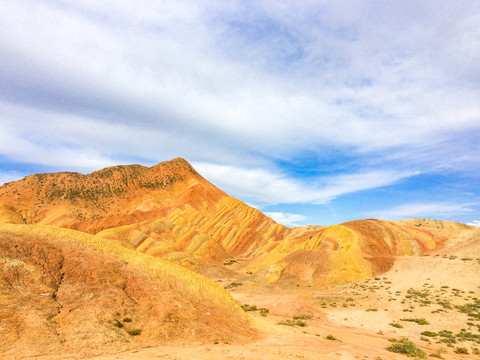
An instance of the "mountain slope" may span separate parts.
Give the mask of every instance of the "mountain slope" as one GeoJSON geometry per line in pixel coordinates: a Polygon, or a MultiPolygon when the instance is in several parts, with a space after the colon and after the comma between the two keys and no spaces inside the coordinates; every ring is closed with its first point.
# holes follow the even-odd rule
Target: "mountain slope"
{"type": "Polygon", "coordinates": [[[252,273],[256,280],[267,283],[285,281],[319,285],[363,279],[389,270],[396,256],[424,254],[433,251],[445,243],[445,237],[437,232],[407,223],[397,223],[370,219],[329,226],[306,226],[291,229],[276,223],[259,211],[228,195],[207,181],[185,160],[178,158],[149,168],[138,165],[111,167],[85,175],[74,173],[39,174],[0,186],[0,221],[12,223],[47,224],[79,230],[103,239],[121,243],[125,246],[150,255],[165,258],[197,271],[214,277],[232,270],[252,273]],[[221,266],[225,260],[234,266],[221,266]],[[246,260],[235,264],[238,258],[246,260]]]}
{"type": "Polygon", "coordinates": [[[177,265],[130,250],[116,242],[107,241],[85,233],[50,226],[1,224],[0,229],[0,306],[1,332],[0,351],[13,357],[22,349],[21,356],[55,353],[102,352],[176,341],[234,341],[255,336],[255,331],[247,316],[225,290],[214,282],[177,265]],[[140,336],[132,336],[127,330],[141,329],[140,336]],[[132,322],[123,322],[124,318],[131,318],[132,322]]]}

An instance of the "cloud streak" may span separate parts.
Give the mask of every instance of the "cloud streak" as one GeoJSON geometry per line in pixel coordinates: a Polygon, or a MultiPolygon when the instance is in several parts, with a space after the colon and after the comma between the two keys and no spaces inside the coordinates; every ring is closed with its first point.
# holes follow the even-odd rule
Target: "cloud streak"
{"type": "Polygon", "coordinates": [[[303,215],[299,214],[280,212],[266,212],[265,214],[270,217],[275,221],[278,223],[282,224],[289,227],[301,226],[306,224],[307,217],[303,215]]]}
{"type": "Polygon", "coordinates": [[[394,184],[406,178],[416,175],[416,173],[398,173],[391,171],[374,171],[362,173],[331,176],[319,179],[313,184],[296,180],[280,173],[258,168],[254,169],[208,163],[194,162],[193,166],[202,174],[217,186],[240,198],[259,203],[272,205],[277,204],[300,203],[325,204],[342,195],[386,186],[394,184]]]}

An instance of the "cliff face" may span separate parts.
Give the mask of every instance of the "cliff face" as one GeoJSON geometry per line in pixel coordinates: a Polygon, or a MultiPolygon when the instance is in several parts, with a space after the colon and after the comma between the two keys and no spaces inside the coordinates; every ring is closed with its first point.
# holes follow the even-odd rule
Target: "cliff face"
{"type": "Polygon", "coordinates": [[[415,227],[408,223],[395,223],[378,220],[361,220],[327,227],[308,226],[291,229],[275,222],[257,210],[226,194],[207,181],[185,160],[178,158],[149,168],[138,165],[111,167],[85,175],[74,173],[38,174],[0,186],[0,221],[10,223],[45,224],[74,229],[113,241],[118,241],[130,248],[153,256],[164,257],[198,271],[213,265],[220,266],[226,258],[243,258],[240,270],[253,273],[258,281],[265,282],[287,281],[315,284],[338,283],[363,279],[388,270],[397,255],[417,255],[435,250],[443,238],[430,229],[415,227]]]}

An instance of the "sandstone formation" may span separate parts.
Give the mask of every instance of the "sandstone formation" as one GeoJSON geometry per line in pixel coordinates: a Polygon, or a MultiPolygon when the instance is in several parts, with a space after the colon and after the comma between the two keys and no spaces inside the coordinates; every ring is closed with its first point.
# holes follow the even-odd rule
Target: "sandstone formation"
{"type": "Polygon", "coordinates": [[[395,256],[424,254],[433,251],[440,245],[443,238],[428,230],[408,223],[396,223],[371,219],[330,226],[306,226],[291,229],[276,223],[259,211],[228,195],[203,178],[184,159],[178,158],[149,168],[138,165],[111,167],[85,175],[73,173],[37,174],[0,186],[0,219],[10,223],[45,224],[74,229],[113,241],[119,241],[126,246],[146,254],[165,258],[207,275],[215,267],[215,274],[228,271],[221,265],[226,261],[244,260],[230,268],[250,273],[261,283],[285,281],[319,285],[339,283],[363,279],[385,272],[392,266],[395,256]]]}
{"type": "Polygon", "coordinates": [[[210,341],[236,341],[254,337],[255,333],[251,322],[243,311],[223,288],[214,282],[177,265],[130,250],[118,243],[114,243],[80,232],[48,226],[34,225],[0,225],[0,266],[2,270],[0,280],[0,349],[3,356],[30,356],[54,353],[91,353],[125,349],[137,346],[158,345],[164,343],[210,341]]]}

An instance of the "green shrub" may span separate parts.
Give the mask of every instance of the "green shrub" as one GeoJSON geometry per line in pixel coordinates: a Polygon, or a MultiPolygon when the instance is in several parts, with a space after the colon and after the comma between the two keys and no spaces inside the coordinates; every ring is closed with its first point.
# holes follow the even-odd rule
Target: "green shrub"
{"type": "Polygon", "coordinates": [[[474,334],[470,332],[465,331],[465,329],[462,329],[462,330],[460,333],[456,334],[457,340],[462,341],[470,341],[480,343],[480,335],[478,334],[474,334]]]}
{"type": "Polygon", "coordinates": [[[288,320],[281,321],[276,324],[280,324],[278,325],[296,326],[296,325],[302,327],[308,326],[306,325],[308,324],[304,321],[299,320],[295,320],[287,319],[288,320]]]}
{"type": "Polygon", "coordinates": [[[247,304],[245,304],[241,306],[244,311],[256,311],[258,310],[256,305],[251,305],[251,306],[247,304]]]}
{"type": "Polygon", "coordinates": [[[142,330],[138,329],[129,329],[131,330],[127,330],[127,332],[129,335],[136,336],[141,334],[142,330]]]}
{"type": "Polygon", "coordinates": [[[260,315],[266,317],[269,312],[269,309],[267,308],[261,308],[259,309],[260,311],[260,315]]]}
{"type": "Polygon", "coordinates": [[[330,334],[326,336],[326,339],[331,340],[336,340],[338,339],[334,336],[330,334]]]}
{"type": "Polygon", "coordinates": [[[128,323],[132,322],[132,319],[128,317],[127,317],[122,320],[122,321],[126,323],[128,323]]]}
{"type": "Polygon", "coordinates": [[[388,324],[391,326],[397,328],[403,328],[403,327],[402,325],[398,323],[392,323],[394,322],[388,324]]]}
{"type": "Polygon", "coordinates": [[[124,325],[119,321],[117,320],[115,320],[115,326],[119,328],[123,328],[124,325]]]}
{"type": "Polygon", "coordinates": [[[404,318],[399,320],[403,321],[414,322],[418,324],[419,325],[429,325],[429,322],[424,318],[404,318]]]}
{"type": "Polygon", "coordinates": [[[421,335],[427,336],[430,337],[434,337],[438,336],[438,333],[430,331],[424,331],[420,333],[422,334],[421,335]]]}
{"type": "Polygon", "coordinates": [[[242,285],[244,284],[240,282],[234,282],[232,283],[228,284],[230,285],[225,286],[225,289],[229,289],[241,286],[242,285]]]}
{"type": "Polygon", "coordinates": [[[426,358],[425,357],[425,352],[418,348],[414,343],[405,338],[398,340],[391,345],[392,346],[387,347],[387,350],[396,353],[404,354],[410,357],[426,358]]]}
{"type": "Polygon", "coordinates": [[[309,320],[313,318],[313,315],[307,314],[303,314],[294,316],[293,315],[293,319],[296,320],[300,319],[301,320],[309,320]]]}
{"type": "Polygon", "coordinates": [[[458,347],[456,348],[455,348],[454,352],[458,354],[469,354],[468,349],[464,347],[458,347]]]}

